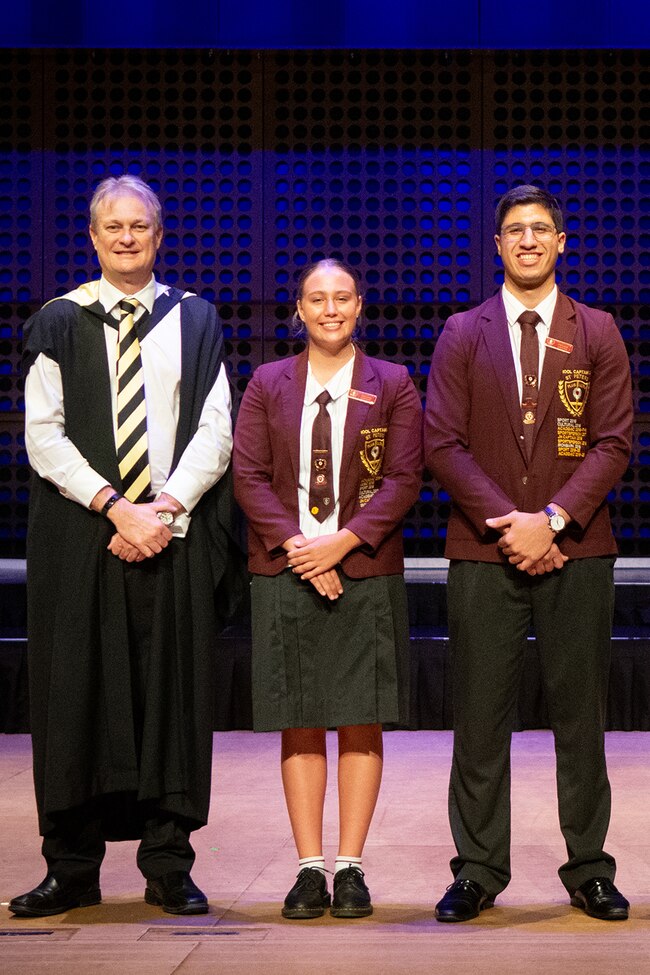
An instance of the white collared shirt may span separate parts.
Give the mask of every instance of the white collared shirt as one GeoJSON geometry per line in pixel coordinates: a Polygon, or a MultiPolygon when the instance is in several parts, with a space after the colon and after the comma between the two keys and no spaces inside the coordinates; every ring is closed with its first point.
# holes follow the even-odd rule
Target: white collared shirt
{"type": "Polygon", "coordinates": [[[299,517],[301,531],[305,537],[310,538],[333,533],[338,531],[339,506],[339,483],[345,422],[347,414],[348,394],[351,386],[355,355],[322,387],[314,377],[309,363],[308,367],[300,434],[300,473],[298,491],[299,517]],[[311,439],[313,422],[317,415],[319,407],[315,400],[325,389],[330,393],[331,400],[326,407],[331,419],[332,475],[332,494],[334,502],[331,512],[321,524],[311,514],[309,508],[309,491],[311,460],[311,439]]]}
{"type": "MultiPolygon", "coordinates": [[[[164,491],[180,502],[190,513],[204,492],[217,482],[227,468],[232,449],[231,396],[223,364],[203,407],[197,431],[185,450],[174,473],[169,477],[179,416],[181,362],[180,309],[179,303],[141,342],[141,354],[144,374],[147,409],[148,448],[153,492],[157,495],[164,491]]],[[[93,469],[66,435],[62,379],[58,363],[41,353],[28,373],[25,386],[26,418],[26,445],[30,463],[39,475],[53,482],[64,496],[88,507],[97,493],[107,486],[106,478],[93,469]]],[[[136,298],[140,304],[135,315],[136,322],[147,310],[151,313],[155,299],[169,290],[153,278],[141,291],[129,296],[116,289],[102,276],[99,285],[99,300],[105,310],[119,320],[119,302],[127,297],[136,298]]],[[[112,400],[114,435],[117,427],[117,386],[116,365],[118,330],[105,323],[104,330],[112,400]]],[[[188,513],[176,517],[172,530],[176,536],[185,536],[190,520],[188,513]]]]}
{"type": "Polygon", "coordinates": [[[518,385],[519,400],[521,401],[523,388],[520,357],[521,341],[521,327],[518,322],[519,317],[525,310],[533,310],[540,316],[541,320],[536,326],[539,348],[538,388],[541,388],[543,365],[545,356],[546,340],[549,334],[558,294],[557,286],[533,309],[529,309],[503,285],[502,293],[509,329],[509,333],[518,385]]]}

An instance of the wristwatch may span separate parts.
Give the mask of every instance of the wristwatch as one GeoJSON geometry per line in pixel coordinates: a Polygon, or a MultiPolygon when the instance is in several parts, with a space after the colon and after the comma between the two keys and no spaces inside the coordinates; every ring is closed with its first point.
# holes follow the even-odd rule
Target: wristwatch
{"type": "Polygon", "coordinates": [[[563,516],[549,505],[543,509],[549,520],[548,524],[551,531],[556,534],[562,531],[566,526],[566,522],[563,516]]]}
{"type": "Polygon", "coordinates": [[[171,526],[174,522],[174,515],[169,511],[160,511],[156,513],[158,518],[165,526],[171,526]]]}

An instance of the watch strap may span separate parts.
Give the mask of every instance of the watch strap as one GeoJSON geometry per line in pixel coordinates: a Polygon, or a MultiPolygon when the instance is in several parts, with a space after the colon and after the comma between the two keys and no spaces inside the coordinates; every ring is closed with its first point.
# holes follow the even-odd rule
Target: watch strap
{"type": "Polygon", "coordinates": [[[123,498],[122,494],[115,492],[109,497],[101,509],[101,516],[107,517],[108,513],[113,506],[116,502],[123,498]]]}
{"type": "Polygon", "coordinates": [[[549,505],[548,505],[543,509],[549,520],[548,522],[550,530],[555,534],[557,534],[565,528],[566,522],[564,516],[549,505]],[[559,528],[554,527],[553,522],[555,520],[561,524],[559,528]]]}

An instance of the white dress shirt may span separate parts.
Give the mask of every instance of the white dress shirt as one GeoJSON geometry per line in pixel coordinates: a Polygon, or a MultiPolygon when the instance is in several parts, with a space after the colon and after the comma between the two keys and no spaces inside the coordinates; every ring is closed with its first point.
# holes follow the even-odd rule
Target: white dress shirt
{"type": "Polygon", "coordinates": [[[300,473],[298,490],[299,518],[301,532],[308,538],[338,532],[339,504],[339,483],[344,430],[347,413],[348,395],[351,385],[355,355],[330,379],[324,387],[315,379],[309,363],[302,415],[300,437],[300,473]],[[326,389],[332,397],[326,408],[331,418],[332,476],[332,493],[335,503],[328,517],[321,523],[310,514],[309,492],[312,452],[311,442],[313,422],[318,413],[319,407],[315,399],[326,389]]]}
{"type": "Polygon", "coordinates": [[[529,309],[504,286],[502,288],[502,296],[506,312],[518,386],[519,399],[521,403],[523,387],[521,364],[520,360],[521,338],[522,331],[518,319],[522,312],[529,310],[533,310],[540,316],[541,320],[536,326],[539,348],[538,388],[541,388],[543,365],[545,356],[546,340],[549,334],[558,294],[557,286],[533,309],[529,309]]]}
{"type": "MultiPolygon", "coordinates": [[[[227,468],[232,449],[231,396],[223,363],[203,407],[197,431],[185,450],[175,471],[170,475],[180,403],[181,354],[180,303],[140,342],[146,394],[148,447],[152,487],[154,494],[168,493],[183,505],[188,513],[176,516],[172,530],[177,537],[185,535],[190,521],[189,514],[203,494],[218,481],[227,468]]],[[[40,354],[28,374],[25,386],[26,421],[26,447],[31,465],[38,474],[56,485],[63,496],[87,507],[99,491],[108,485],[106,479],[93,469],[66,435],[62,380],[59,365],[44,354],[40,354]]],[[[120,320],[119,302],[130,296],[140,303],[135,316],[136,322],[147,310],[151,313],[155,299],[169,290],[153,278],[141,291],[129,296],[117,290],[102,276],[99,285],[99,300],[105,310],[120,320]]],[[[114,434],[117,428],[117,382],[116,367],[118,331],[105,323],[104,332],[111,390],[114,434]]]]}

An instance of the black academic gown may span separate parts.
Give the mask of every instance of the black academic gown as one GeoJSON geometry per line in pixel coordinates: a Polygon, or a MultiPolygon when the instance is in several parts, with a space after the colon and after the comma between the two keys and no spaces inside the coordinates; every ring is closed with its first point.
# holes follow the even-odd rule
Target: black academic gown
{"type": "MultiPolygon", "coordinates": [[[[35,786],[41,834],[52,828],[51,814],[111,793],[131,793],[189,821],[190,828],[205,824],[208,815],[213,721],[215,637],[220,623],[233,610],[241,588],[241,563],[233,529],[230,471],[196,505],[186,539],[175,539],[155,560],[155,607],[144,715],[134,715],[123,565],[106,547],[115,529],[107,519],[62,496],[54,485],[34,474],[32,481],[27,547],[29,674],[35,786]],[[142,722],[142,747],[138,750],[136,724],[142,722]]],[[[66,433],[94,469],[119,491],[120,480],[115,451],[104,324],[108,320],[99,304],[85,307],[63,298],[47,305],[31,318],[25,328],[25,371],[42,351],[59,364],[63,384],[66,433]]],[[[223,336],[213,307],[201,299],[175,290],[158,298],[146,328],[151,330],[181,298],[182,357],[180,407],[173,467],[196,430],[205,399],[216,379],[223,356],[223,336]]],[[[108,838],[134,837],[132,823],[117,821],[106,826],[108,838]]]]}

